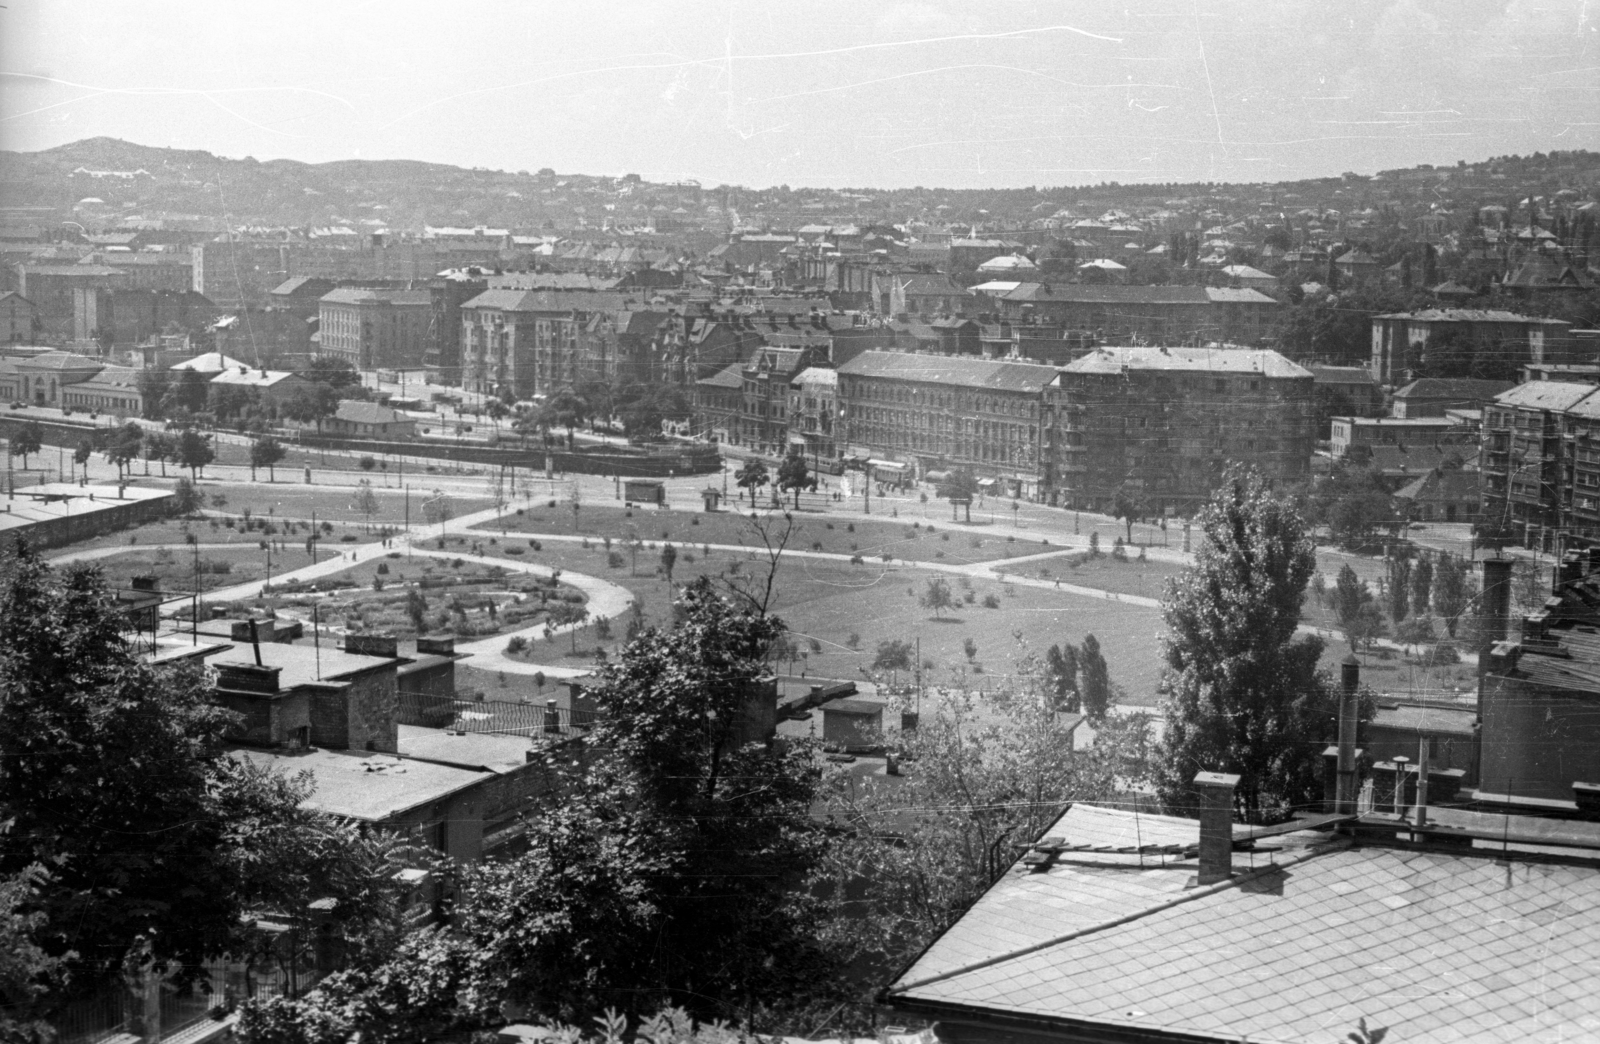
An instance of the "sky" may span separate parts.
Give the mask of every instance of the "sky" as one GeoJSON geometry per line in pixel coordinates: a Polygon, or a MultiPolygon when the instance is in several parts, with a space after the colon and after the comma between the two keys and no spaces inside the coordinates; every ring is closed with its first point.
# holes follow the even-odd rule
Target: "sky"
{"type": "Polygon", "coordinates": [[[410,159],[501,169],[699,179],[704,185],[969,188],[1198,181],[1271,181],[1600,146],[1600,0],[1056,0],[721,2],[542,0],[281,0],[267,5],[225,0],[5,0],[0,10],[0,148],[33,151],[96,135],[263,160],[410,159]]]}

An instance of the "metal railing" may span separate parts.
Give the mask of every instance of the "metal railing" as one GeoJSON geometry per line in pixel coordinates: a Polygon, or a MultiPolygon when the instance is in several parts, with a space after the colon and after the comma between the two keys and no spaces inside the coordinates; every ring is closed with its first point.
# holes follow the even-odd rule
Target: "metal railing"
{"type": "Polygon", "coordinates": [[[548,735],[568,736],[592,727],[596,717],[593,711],[510,701],[471,699],[413,693],[399,693],[398,723],[472,733],[489,733],[525,736],[548,735]]]}

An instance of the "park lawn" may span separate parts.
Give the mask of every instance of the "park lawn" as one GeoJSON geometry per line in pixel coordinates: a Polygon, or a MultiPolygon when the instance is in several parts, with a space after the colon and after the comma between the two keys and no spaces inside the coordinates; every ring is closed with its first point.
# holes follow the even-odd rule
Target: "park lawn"
{"type": "MultiPolygon", "coordinates": [[[[781,561],[771,610],[790,626],[799,655],[792,672],[831,677],[856,677],[871,664],[879,641],[922,638],[924,658],[936,662],[927,683],[979,689],[995,689],[1026,652],[1042,655],[1049,645],[1065,641],[1079,642],[1091,631],[1101,640],[1112,676],[1134,703],[1152,704],[1161,668],[1159,638],[1165,629],[1158,610],[1055,591],[956,576],[946,578],[959,605],[936,618],[918,602],[933,574],[866,559],[861,565],[792,556],[781,561]],[[963,642],[970,636],[977,645],[977,673],[964,655],[963,642]],[[994,595],[1001,607],[983,608],[985,595],[994,595]],[[970,588],[973,603],[963,601],[970,588]]],[[[659,570],[660,541],[640,551],[635,572],[621,549],[621,566],[611,568],[607,550],[596,540],[589,549],[563,541],[546,541],[516,557],[606,579],[629,589],[640,601],[646,623],[666,623],[673,594],[659,570]]],[[[722,586],[764,576],[764,564],[749,554],[676,544],[680,553],[673,572],[677,587],[700,575],[712,576],[722,586]]],[[[481,547],[486,555],[504,554],[531,538],[496,539],[496,544],[481,547]]],[[[627,621],[614,621],[612,641],[602,643],[613,658],[625,635],[627,621]]],[[[591,627],[585,627],[577,640],[589,660],[597,643],[591,627]]],[[[549,655],[542,641],[533,643],[527,657],[536,662],[549,655]]],[[[557,650],[570,650],[570,640],[558,635],[557,650]]]]}
{"type": "Polygon", "coordinates": [[[1128,561],[1119,561],[1107,554],[1090,558],[1086,551],[1066,552],[1046,558],[1035,558],[1023,563],[997,566],[997,571],[1035,578],[1046,579],[1123,594],[1158,599],[1165,597],[1168,578],[1183,573],[1184,567],[1174,563],[1148,560],[1141,562],[1136,559],[1136,550],[1128,561]]]}
{"type": "MultiPolygon", "coordinates": [[[[247,509],[255,516],[284,517],[306,520],[314,513],[318,520],[392,526],[403,524],[407,516],[407,494],[400,486],[383,486],[381,479],[372,479],[377,510],[369,517],[358,508],[354,490],[343,488],[333,489],[291,484],[207,483],[202,487],[208,509],[216,510],[215,499],[218,493],[225,499],[221,510],[238,517],[247,509]]],[[[427,530],[423,504],[432,494],[412,486],[409,495],[409,519],[413,530],[427,530]]],[[[492,502],[486,499],[452,496],[449,500],[453,518],[492,508],[492,502]]]]}
{"type": "MultiPolygon", "coordinates": [[[[52,556],[90,549],[123,546],[185,545],[191,533],[200,544],[238,544],[243,548],[254,548],[270,536],[257,527],[246,532],[236,518],[231,528],[221,519],[201,517],[197,518],[171,518],[100,535],[52,552],[52,556]]],[[[323,536],[320,542],[323,548],[331,550],[345,544],[370,541],[361,524],[336,524],[332,534],[323,536]]],[[[270,539],[283,542],[286,548],[303,547],[310,527],[297,527],[294,533],[287,533],[282,524],[269,519],[275,530],[270,539]]],[[[274,555],[274,573],[278,572],[276,549],[274,555]]],[[[186,549],[175,553],[187,553],[186,549]]]]}
{"type": "MultiPolygon", "coordinates": [[[[955,564],[1000,561],[1049,549],[1048,543],[994,536],[980,529],[911,519],[900,521],[831,518],[801,513],[793,516],[794,529],[787,546],[793,550],[820,551],[879,560],[883,554],[909,561],[945,561],[955,564]]],[[[478,531],[586,536],[600,541],[609,536],[615,544],[635,534],[640,540],[656,543],[668,541],[678,545],[726,544],[762,548],[758,524],[747,515],[729,511],[712,513],[620,508],[610,504],[581,504],[576,519],[568,502],[544,500],[508,510],[504,518],[479,524],[478,531]]],[[[787,525],[782,516],[764,517],[760,524],[776,539],[787,525]]]]}
{"type": "MultiPolygon", "coordinates": [[[[155,576],[163,592],[188,592],[195,589],[195,556],[189,548],[164,549],[148,546],[131,545],[125,552],[94,560],[110,587],[115,588],[130,588],[132,577],[155,576]]],[[[253,543],[241,543],[237,549],[202,548],[199,554],[199,584],[202,592],[263,579],[268,575],[266,554],[253,543]]],[[[302,546],[281,551],[274,548],[272,555],[272,572],[273,576],[311,563],[302,546]]]]}

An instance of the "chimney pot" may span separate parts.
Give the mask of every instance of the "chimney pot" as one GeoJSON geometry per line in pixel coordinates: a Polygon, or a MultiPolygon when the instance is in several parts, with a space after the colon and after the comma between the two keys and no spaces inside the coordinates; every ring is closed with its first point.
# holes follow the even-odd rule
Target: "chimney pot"
{"type": "Polygon", "coordinates": [[[1228,880],[1232,875],[1232,850],[1233,796],[1240,777],[1234,774],[1210,772],[1201,772],[1194,777],[1193,784],[1200,800],[1200,862],[1198,885],[1205,886],[1228,880]]]}

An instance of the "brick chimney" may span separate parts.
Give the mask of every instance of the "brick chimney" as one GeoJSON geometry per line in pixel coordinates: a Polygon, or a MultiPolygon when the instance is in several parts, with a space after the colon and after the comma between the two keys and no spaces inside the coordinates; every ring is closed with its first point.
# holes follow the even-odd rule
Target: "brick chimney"
{"type": "Polygon", "coordinates": [[[1200,825],[1199,866],[1198,885],[1204,886],[1228,880],[1232,876],[1233,816],[1233,793],[1240,779],[1239,775],[1201,771],[1193,780],[1193,786],[1199,798],[1200,825]]]}

